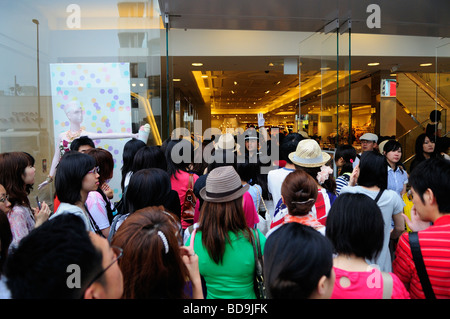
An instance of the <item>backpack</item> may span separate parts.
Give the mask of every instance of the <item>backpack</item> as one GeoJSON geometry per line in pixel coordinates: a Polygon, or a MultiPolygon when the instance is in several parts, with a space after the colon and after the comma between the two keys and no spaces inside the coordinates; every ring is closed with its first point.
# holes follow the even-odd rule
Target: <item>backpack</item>
{"type": "Polygon", "coordinates": [[[181,208],[181,217],[183,229],[185,229],[194,223],[195,205],[196,205],[197,199],[194,193],[193,189],[194,185],[193,178],[193,173],[189,173],[189,179],[188,188],[185,194],[185,196],[183,204],[181,208]]]}

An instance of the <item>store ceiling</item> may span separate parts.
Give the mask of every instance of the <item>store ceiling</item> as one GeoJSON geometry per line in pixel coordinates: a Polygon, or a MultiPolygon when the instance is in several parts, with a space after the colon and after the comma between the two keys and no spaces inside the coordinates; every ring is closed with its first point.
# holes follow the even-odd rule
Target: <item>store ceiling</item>
{"type": "MultiPolygon", "coordinates": [[[[306,31],[310,32],[321,31],[324,25],[338,17],[342,22],[351,17],[352,23],[352,33],[390,34],[438,37],[450,37],[450,0],[437,0],[432,2],[420,0],[374,1],[346,0],[287,0],[283,1],[263,0],[233,0],[221,1],[199,0],[159,0],[161,14],[169,13],[169,28],[184,29],[250,30],[290,31],[306,31]],[[367,13],[367,6],[372,3],[378,3],[381,9],[380,14],[382,25],[381,29],[368,29],[366,20],[372,12],[367,13]]],[[[285,75],[283,71],[284,56],[272,57],[218,57],[204,56],[202,57],[172,57],[173,77],[183,79],[173,84],[190,95],[193,103],[202,99],[212,104],[212,114],[256,114],[260,109],[272,110],[272,114],[291,112],[288,104],[283,108],[272,107],[277,101],[290,99],[289,95],[298,97],[298,75],[285,75]],[[202,71],[204,75],[208,75],[210,90],[208,95],[198,88],[191,71],[202,71]],[[203,67],[192,67],[192,62],[203,62],[203,67]]],[[[417,68],[427,58],[395,57],[376,57],[381,65],[401,65],[401,71],[412,72],[434,72],[434,67],[417,68]]],[[[352,57],[352,70],[366,70],[361,76],[380,69],[367,67],[367,63],[372,62],[370,57],[352,57]]],[[[302,70],[302,85],[317,78],[317,71],[302,70]]],[[[321,82],[311,84],[311,90],[316,86],[321,82]]]]}

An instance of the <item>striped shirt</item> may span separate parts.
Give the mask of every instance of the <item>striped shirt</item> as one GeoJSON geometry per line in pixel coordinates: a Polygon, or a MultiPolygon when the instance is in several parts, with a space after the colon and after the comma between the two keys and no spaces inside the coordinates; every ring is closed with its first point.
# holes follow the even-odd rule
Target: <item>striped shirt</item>
{"type": "MultiPolygon", "coordinates": [[[[450,215],[444,215],[436,220],[433,226],[419,232],[419,241],[424,261],[433,290],[437,298],[450,298],[450,215]]],[[[409,243],[408,233],[404,233],[400,238],[396,251],[396,257],[393,263],[393,271],[407,287],[409,284],[409,291],[412,299],[423,299],[425,298],[413,260],[409,243]]]]}

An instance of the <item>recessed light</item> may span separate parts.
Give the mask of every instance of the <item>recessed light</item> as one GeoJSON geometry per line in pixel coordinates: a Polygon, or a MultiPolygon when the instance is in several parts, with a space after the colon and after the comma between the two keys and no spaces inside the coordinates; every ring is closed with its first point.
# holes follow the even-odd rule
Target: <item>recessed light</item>
{"type": "Polygon", "coordinates": [[[422,67],[430,66],[433,64],[431,63],[423,63],[419,65],[422,67]]]}
{"type": "Polygon", "coordinates": [[[368,66],[376,66],[380,64],[381,63],[375,62],[371,63],[368,63],[368,66]]]}
{"type": "Polygon", "coordinates": [[[270,90],[268,90],[264,92],[266,93],[264,94],[268,94],[270,91],[270,90]]]}
{"type": "Polygon", "coordinates": [[[192,66],[203,66],[203,63],[192,63],[192,66]]]}

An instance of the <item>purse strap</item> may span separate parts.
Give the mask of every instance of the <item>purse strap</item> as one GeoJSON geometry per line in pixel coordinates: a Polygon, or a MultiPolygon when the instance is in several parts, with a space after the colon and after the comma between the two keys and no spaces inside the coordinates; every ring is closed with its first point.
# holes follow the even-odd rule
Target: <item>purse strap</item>
{"type": "Polygon", "coordinates": [[[426,299],[435,299],[435,295],[432,288],[426,269],[421,251],[417,232],[409,233],[409,240],[412,254],[415,266],[421,283],[424,294],[426,299]]]}
{"type": "Polygon", "coordinates": [[[381,196],[384,191],[384,189],[381,189],[374,200],[376,201],[374,202],[378,202],[378,200],[379,200],[381,196]]]}
{"type": "Polygon", "coordinates": [[[268,212],[266,205],[261,193],[258,188],[259,187],[255,187],[260,197],[266,212],[268,212]]]}

